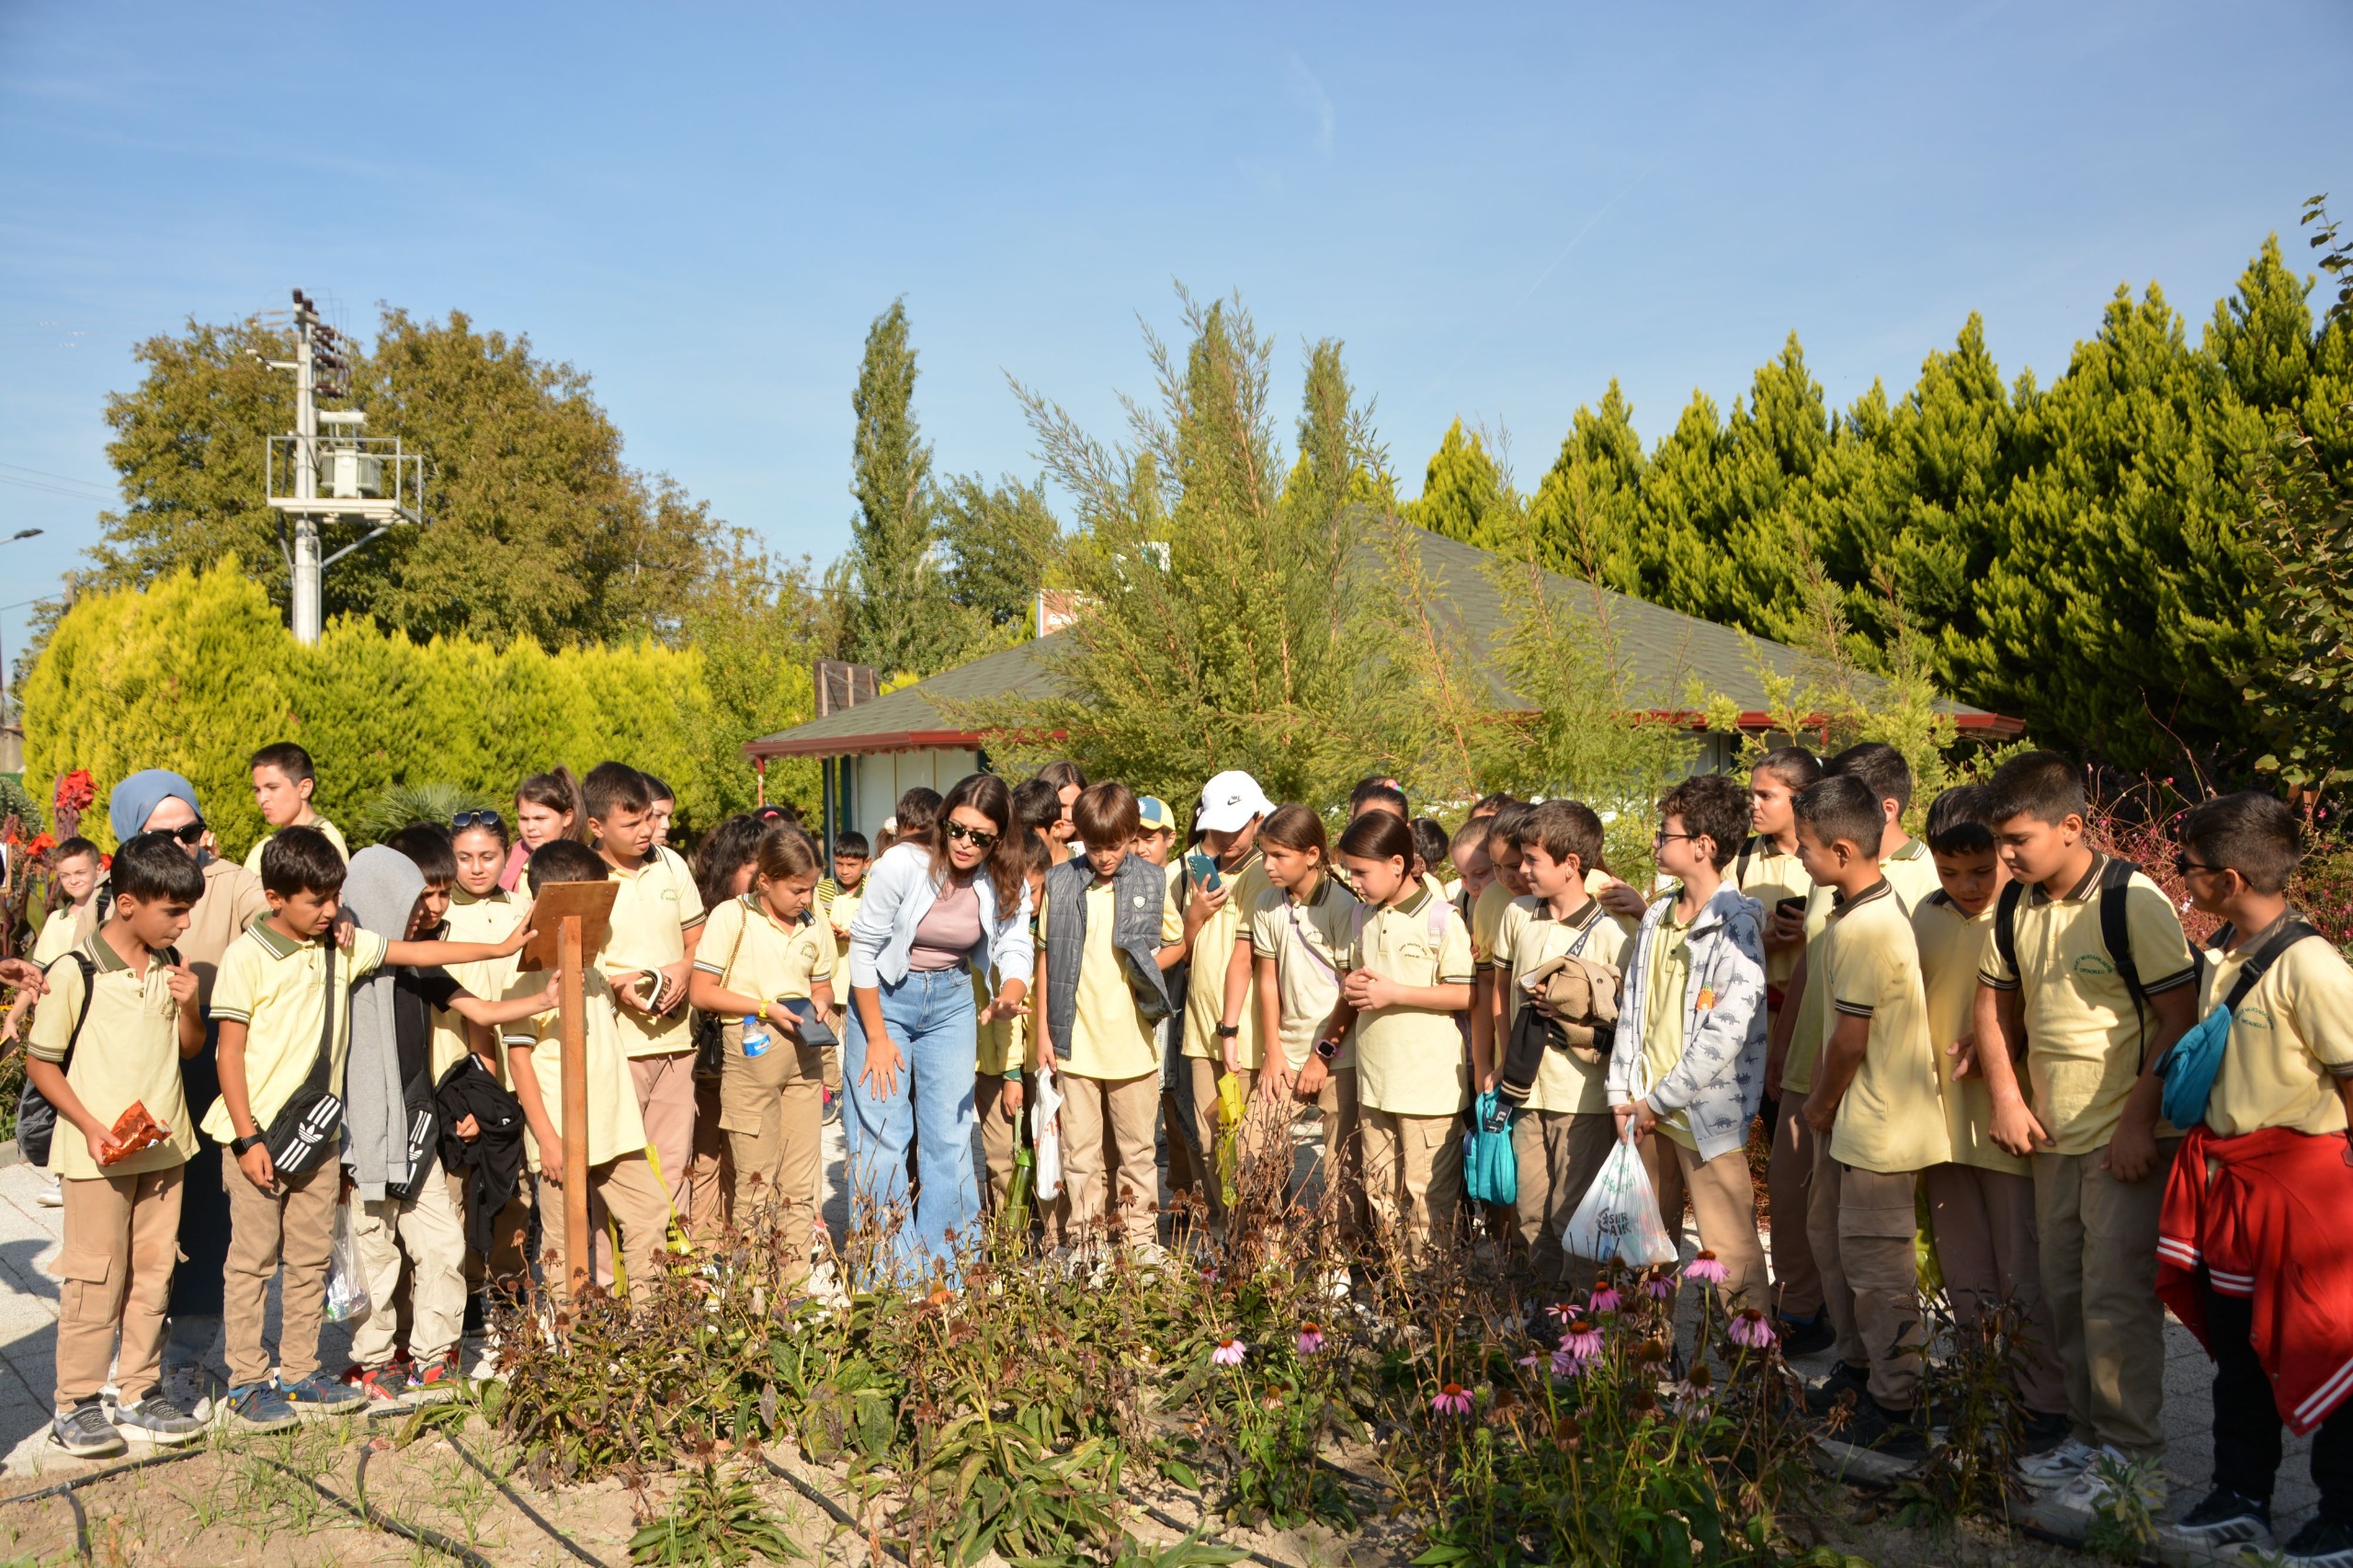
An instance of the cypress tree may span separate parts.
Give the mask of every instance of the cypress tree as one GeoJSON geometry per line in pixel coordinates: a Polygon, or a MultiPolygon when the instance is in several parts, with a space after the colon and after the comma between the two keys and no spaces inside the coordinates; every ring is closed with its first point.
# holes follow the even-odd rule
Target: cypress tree
{"type": "Polygon", "coordinates": [[[857,420],[851,487],[858,506],[852,519],[850,656],[885,675],[928,675],[938,668],[955,642],[943,583],[933,556],[938,533],[938,500],[931,479],[931,448],[922,440],[913,407],[917,367],[903,299],[897,301],[871,324],[852,403],[857,420]]]}

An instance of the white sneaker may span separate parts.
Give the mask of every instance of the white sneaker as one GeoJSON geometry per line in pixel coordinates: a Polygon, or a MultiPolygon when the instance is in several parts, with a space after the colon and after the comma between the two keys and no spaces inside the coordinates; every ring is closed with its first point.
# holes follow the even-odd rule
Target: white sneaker
{"type": "Polygon", "coordinates": [[[64,1202],[62,1187],[62,1177],[51,1175],[37,1194],[37,1201],[40,1206],[49,1208],[62,1208],[64,1202]]]}
{"type": "Polygon", "coordinates": [[[1336,1302],[1348,1301],[1351,1294],[1351,1282],[1348,1270],[1343,1267],[1327,1270],[1322,1279],[1323,1293],[1328,1300],[1336,1302]]]}
{"type": "Polygon", "coordinates": [[[2020,1478],[2030,1487],[2044,1490],[2065,1486],[2082,1476],[2102,1451],[2071,1436],[2051,1449],[2021,1459],[2017,1465],[2020,1478]]]}
{"type": "Polygon", "coordinates": [[[2091,1464],[2052,1495],[2052,1502],[2060,1506],[2095,1515],[2124,1483],[2128,1471],[2138,1477],[2134,1483],[2143,1503],[2152,1510],[2162,1508],[2169,1496],[2169,1486],[2152,1468],[2134,1472],[2132,1459],[2112,1447],[2098,1449],[2091,1464]]]}

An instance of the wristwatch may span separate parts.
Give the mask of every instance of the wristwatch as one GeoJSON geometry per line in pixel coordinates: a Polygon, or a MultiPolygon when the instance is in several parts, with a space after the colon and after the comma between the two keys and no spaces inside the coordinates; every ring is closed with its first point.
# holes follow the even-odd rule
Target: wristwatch
{"type": "Polygon", "coordinates": [[[1221,1023],[1216,1026],[1215,1034],[1222,1039],[1234,1039],[1238,1037],[1238,1025],[1221,1023]]]}
{"type": "Polygon", "coordinates": [[[1327,1063],[1336,1059],[1341,1051],[1341,1041],[1336,1039],[1328,1038],[1316,1040],[1313,1047],[1314,1053],[1327,1063]]]}
{"type": "Polygon", "coordinates": [[[241,1158],[244,1153],[266,1144],[267,1135],[266,1131],[257,1131],[254,1134],[234,1139],[230,1146],[233,1154],[241,1158]]]}

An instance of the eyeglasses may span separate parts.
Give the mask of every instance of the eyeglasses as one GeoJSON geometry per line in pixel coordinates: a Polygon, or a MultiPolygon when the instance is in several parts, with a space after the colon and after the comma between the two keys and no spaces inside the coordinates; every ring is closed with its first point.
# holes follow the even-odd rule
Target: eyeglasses
{"type": "Polygon", "coordinates": [[[2192,861],[2185,855],[2176,856],[2174,863],[2177,873],[2185,877],[2192,872],[2217,873],[2229,868],[2208,865],[2192,861]]]}
{"type": "Polygon", "coordinates": [[[1671,833],[1661,830],[1654,834],[1654,848],[1662,847],[1667,842],[1675,840],[1692,840],[1700,835],[1685,833],[1671,833]]]}
{"type": "Polygon", "coordinates": [[[483,809],[457,812],[449,822],[452,832],[462,832],[476,826],[482,826],[504,834],[504,823],[501,814],[494,810],[483,809]]]}
{"type": "Polygon", "coordinates": [[[207,824],[199,818],[171,831],[173,836],[184,846],[198,846],[209,830],[207,824]]]}
{"type": "Polygon", "coordinates": [[[984,852],[995,847],[1000,840],[1000,835],[994,832],[971,828],[964,824],[951,820],[945,826],[946,836],[951,842],[968,842],[976,848],[984,852]]]}

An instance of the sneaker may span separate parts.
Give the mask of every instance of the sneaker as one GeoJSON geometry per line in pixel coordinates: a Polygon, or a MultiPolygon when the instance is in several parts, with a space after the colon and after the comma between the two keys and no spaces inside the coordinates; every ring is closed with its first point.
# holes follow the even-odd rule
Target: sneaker
{"type": "Polygon", "coordinates": [[[1858,1400],[1853,1416],[1830,1440],[1870,1450],[1884,1458],[1915,1463],[1926,1457],[1929,1449],[1924,1434],[1916,1427],[1915,1411],[1889,1409],[1866,1395],[1858,1400]]]}
{"type": "Polygon", "coordinates": [[[1870,1402],[1868,1391],[1869,1370],[1841,1360],[1821,1382],[1807,1389],[1805,1398],[1808,1414],[1819,1417],[1824,1415],[1838,1405],[1845,1395],[1851,1392],[1858,1406],[1870,1402]]]}
{"type": "Polygon", "coordinates": [[[2040,1489],[2051,1489],[2063,1486],[2082,1476],[2098,1455],[2099,1450],[2070,1435],[2055,1445],[2040,1452],[2020,1460],[2018,1468],[2020,1477],[2029,1486],[2040,1489]]]}
{"type": "Polygon", "coordinates": [[[170,1404],[190,1413],[199,1421],[210,1421],[216,1413],[217,1402],[226,1394],[226,1387],[210,1369],[200,1364],[168,1368],[164,1371],[160,1393],[170,1404]]]}
{"type": "Polygon", "coordinates": [[[48,1177],[37,1193],[37,1202],[40,1206],[49,1208],[63,1208],[64,1200],[62,1187],[62,1176],[51,1176],[48,1177]]]}
{"type": "Polygon", "coordinates": [[[2160,1528],[2166,1537],[2211,1551],[2248,1543],[2268,1551],[2273,1543],[2269,1506],[2219,1484],[2205,1498],[2174,1523],[2160,1528]]]}
{"type": "Polygon", "coordinates": [[[2353,1568],[2353,1528],[2345,1522],[2316,1516],[2302,1527],[2281,1551],[2281,1560],[2291,1568],[2353,1568]]]}
{"type": "Polygon", "coordinates": [[[118,1426],[130,1428],[159,1446],[176,1446],[197,1439],[203,1431],[205,1423],[156,1391],[132,1404],[117,1404],[113,1418],[118,1426]]]}
{"type": "Polygon", "coordinates": [[[1779,1318],[1779,1328],[1784,1358],[1793,1358],[1814,1355],[1833,1347],[1836,1340],[1836,1332],[1827,1319],[1826,1312],[1819,1312],[1811,1318],[1802,1320],[1779,1318]]]}
{"type": "Polygon", "coordinates": [[[231,1419],[244,1430],[258,1432],[278,1431],[298,1426],[301,1418],[276,1382],[234,1386],[228,1391],[224,1402],[231,1419]]]}
{"type": "MultiPolygon", "coordinates": [[[[2095,1450],[2092,1463],[2054,1494],[2052,1501],[2060,1507],[2097,1515],[2119,1489],[2113,1473],[2134,1463],[2130,1457],[2109,1446],[2095,1450]]],[[[2170,1488],[2161,1474],[2143,1475],[2138,1484],[2142,1502],[2152,1511],[2163,1508],[2167,1500],[2170,1488]]]]}
{"type": "Polygon", "coordinates": [[[447,1356],[435,1360],[415,1362],[408,1370],[404,1386],[411,1402],[417,1403],[439,1403],[454,1399],[462,1389],[463,1379],[457,1351],[453,1350],[447,1356]]]}
{"type": "Polygon", "coordinates": [[[397,1369],[389,1366],[381,1368],[353,1368],[345,1374],[341,1386],[358,1391],[370,1410],[398,1410],[406,1406],[406,1376],[397,1369]]]}
{"type": "Polygon", "coordinates": [[[55,1414],[52,1424],[52,1439],[72,1457],[85,1459],[103,1458],[126,1452],[127,1446],[98,1399],[91,1398],[55,1414]]]}
{"type": "Polygon", "coordinates": [[[348,1414],[363,1406],[370,1397],[357,1386],[328,1378],[322,1374],[314,1375],[281,1389],[285,1401],[294,1410],[302,1415],[348,1414]]]}

